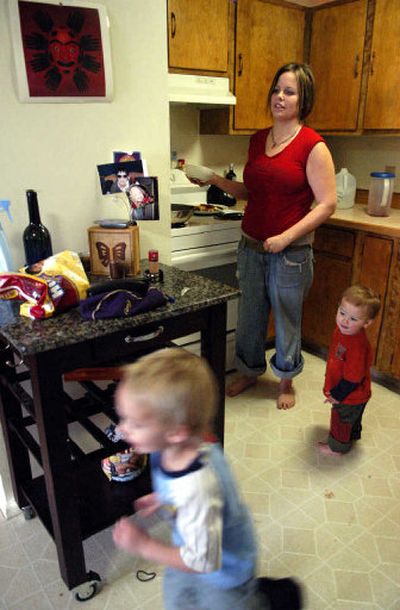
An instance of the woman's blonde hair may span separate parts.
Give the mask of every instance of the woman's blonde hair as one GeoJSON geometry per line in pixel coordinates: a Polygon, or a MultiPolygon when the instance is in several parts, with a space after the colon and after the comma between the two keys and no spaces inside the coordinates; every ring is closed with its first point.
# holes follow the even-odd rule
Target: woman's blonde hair
{"type": "Polygon", "coordinates": [[[163,423],[175,425],[186,425],[193,435],[200,435],[208,431],[211,422],[215,415],[219,395],[218,386],[214,374],[206,360],[179,348],[165,348],[146,355],[125,368],[124,374],[121,382],[126,390],[139,402],[163,423]]]}
{"type": "Polygon", "coordinates": [[[373,320],[378,314],[380,307],[380,300],[378,295],[371,289],[365,286],[357,284],[354,284],[346,289],[342,295],[342,299],[355,306],[364,308],[368,319],[373,320]]]}

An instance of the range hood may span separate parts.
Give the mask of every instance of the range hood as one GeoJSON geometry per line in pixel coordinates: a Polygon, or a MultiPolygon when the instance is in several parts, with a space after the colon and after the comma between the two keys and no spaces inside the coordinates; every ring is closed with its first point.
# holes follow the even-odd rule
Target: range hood
{"type": "Polygon", "coordinates": [[[205,76],[199,75],[173,74],[168,74],[168,93],[170,103],[177,104],[193,104],[199,107],[217,107],[236,104],[236,98],[229,90],[229,79],[224,77],[205,76]]]}

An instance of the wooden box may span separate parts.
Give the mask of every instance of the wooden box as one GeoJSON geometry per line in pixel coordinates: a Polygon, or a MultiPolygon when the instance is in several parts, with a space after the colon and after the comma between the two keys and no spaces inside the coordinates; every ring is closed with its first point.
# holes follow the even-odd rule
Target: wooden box
{"type": "Polygon", "coordinates": [[[139,226],[130,226],[126,228],[104,228],[97,226],[93,226],[88,229],[89,249],[90,253],[91,273],[95,275],[101,275],[110,276],[110,271],[109,266],[111,261],[118,262],[124,266],[125,276],[134,276],[140,273],[139,226]]]}

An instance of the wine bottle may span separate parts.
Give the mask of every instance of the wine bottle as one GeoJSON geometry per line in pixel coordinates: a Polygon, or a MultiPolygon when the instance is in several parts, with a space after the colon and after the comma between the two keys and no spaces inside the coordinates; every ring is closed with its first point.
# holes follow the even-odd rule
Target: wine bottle
{"type": "Polygon", "coordinates": [[[52,255],[52,249],[51,238],[48,230],[41,222],[37,194],[34,190],[27,190],[26,193],[29,216],[29,224],[25,229],[23,235],[23,241],[26,261],[26,265],[29,266],[52,255]]]}

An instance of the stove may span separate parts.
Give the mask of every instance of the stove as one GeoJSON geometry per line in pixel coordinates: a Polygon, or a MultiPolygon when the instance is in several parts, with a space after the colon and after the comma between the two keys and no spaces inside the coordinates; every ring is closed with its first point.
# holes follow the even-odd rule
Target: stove
{"type": "MultiPolygon", "coordinates": [[[[238,288],[236,275],[237,247],[241,235],[240,220],[223,219],[202,213],[198,215],[193,215],[184,226],[171,228],[172,251],[171,263],[183,270],[190,271],[238,288]]],[[[171,202],[191,205],[206,202],[207,188],[201,188],[190,184],[171,187],[171,202]]],[[[227,324],[226,332],[227,340],[226,371],[234,370],[234,352],[238,299],[228,301],[227,324]]],[[[200,356],[200,337],[197,333],[181,339],[179,344],[200,356]]]]}

